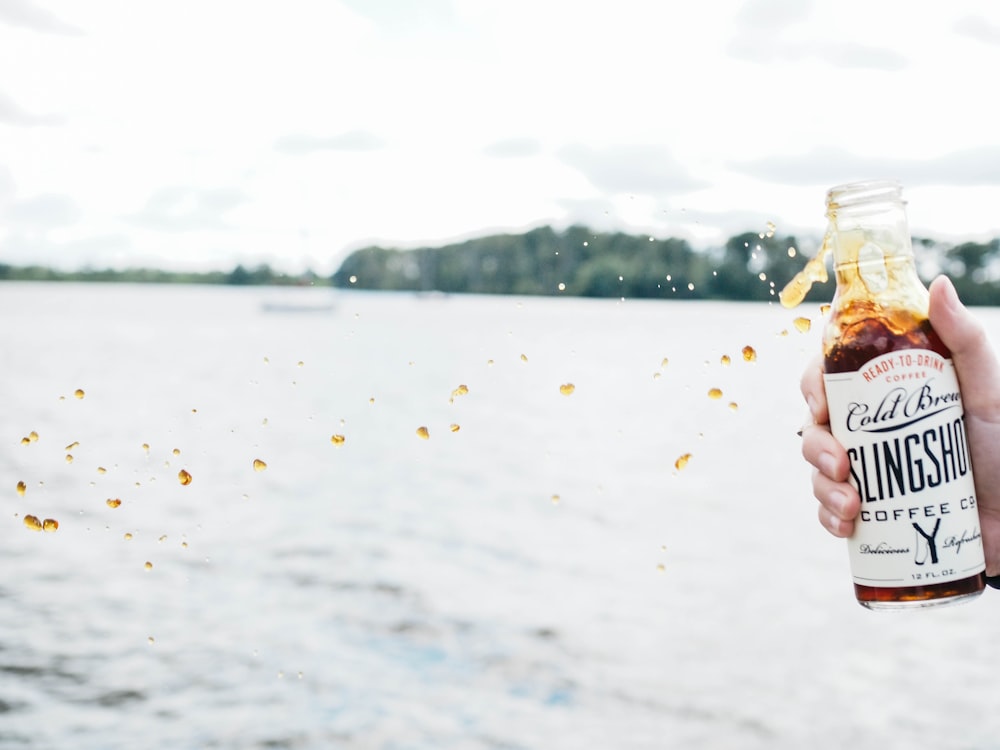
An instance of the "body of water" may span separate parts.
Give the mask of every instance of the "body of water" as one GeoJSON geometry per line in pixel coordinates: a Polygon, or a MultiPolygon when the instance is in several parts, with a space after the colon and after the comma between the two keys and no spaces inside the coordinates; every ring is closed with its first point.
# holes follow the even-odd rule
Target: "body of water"
{"type": "MultiPolygon", "coordinates": [[[[0,285],[0,661],[0,746],[31,748],[432,748],[440,750],[620,748],[990,748],[1000,746],[1000,714],[995,709],[1000,592],[989,591],[972,603],[927,612],[869,613],[854,602],[844,545],[821,530],[795,431],[805,418],[797,377],[819,342],[817,310],[784,311],[778,305],[385,294],[251,288],[9,284],[0,285]],[[26,529],[27,515],[59,522],[54,534],[26,529]],[[814,318],[808,334],[794,328],[795,315],[814,318]]],[[[1000,314],[985,310],[995,331],[1000,314]]]]}

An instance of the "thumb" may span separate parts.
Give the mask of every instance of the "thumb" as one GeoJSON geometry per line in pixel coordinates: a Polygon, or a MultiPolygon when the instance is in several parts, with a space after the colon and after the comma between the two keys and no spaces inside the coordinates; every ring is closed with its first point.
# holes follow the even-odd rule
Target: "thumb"
{"type": "Polygon", "coordinates": [[[1000,364],[981,323],[960,301],[952,282],[946,276],[938,276],[930,286],[930,323],[946,347],[950,350],[962,393],[966,411],[991,421],[1000,418],[1000,364]]]}

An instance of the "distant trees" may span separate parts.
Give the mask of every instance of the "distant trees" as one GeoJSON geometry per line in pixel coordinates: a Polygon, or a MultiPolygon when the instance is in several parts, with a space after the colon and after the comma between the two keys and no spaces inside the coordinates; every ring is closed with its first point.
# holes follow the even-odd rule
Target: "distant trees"
{"type": "MultiPolygon", "coordinates": [[[[794,236],[747,232],[730,237],[723,246],[695,251],[686,240],[620,233],[598,233],[576,224],[560,232],[546,225],[520,234],[497,234],[442,246],[403,250],[373,246],[353,251],[330,278],[317,276],[313,271],[290,275],[263,264],[250,268],[240,264],[229,272],[173,272],[151,269],[60,271],[39,266],[17,267],[0,263],[0,280],[182,283],[331,286],[360,289],[462,293],[685,299],[771,300],[807,262],[794,236]]],[[[952,246],[924,238],[913,238],[919,271],[927,278],[943,270],[952,277],[963,300],[973,305],[1000,305],[1000,238],[985,243],[967,242],[952,246]]],[[[831,299],[833,281],[815,288],[808,299],[831,299]]]]}
{"type": "Polygon", "coordinates": [[[732,237],[721,250],[695,251],[685,239],[663,239],[619,233],[598,233],[577,224],[560,233],[547,226],[518,235],[495,235],[440,247],[405,251],[374,247],[363,248],[349,255],[330,279],[334,286],[369,289],[539,295],[562,294],[571,296],[693,299],[716,298],[751,300],[774,299],[777,291],[803,266],[804,259],[789,247],[795,247],[795,239],[747,233],[732,237]]]}

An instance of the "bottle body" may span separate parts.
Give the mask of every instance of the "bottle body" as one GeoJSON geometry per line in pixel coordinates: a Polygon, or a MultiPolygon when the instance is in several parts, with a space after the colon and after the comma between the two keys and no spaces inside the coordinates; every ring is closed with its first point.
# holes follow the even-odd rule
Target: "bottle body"
{"type": "Polygon", "coordinates": [[[880,609],[932,606],[979,595],[985,586],[985,568],[974,482],[959,388],[948,351],[927,321],[928,292],[917,276],[899,184],[892,182],[868,182],[835,187],[828,194],[828,214],[837,286],[823,338],[825,378],[833,435],[846,447],[851,464],[850,479],[861,497],[861,511],[848,544],[856,596],[863,606],[880,609]]]}

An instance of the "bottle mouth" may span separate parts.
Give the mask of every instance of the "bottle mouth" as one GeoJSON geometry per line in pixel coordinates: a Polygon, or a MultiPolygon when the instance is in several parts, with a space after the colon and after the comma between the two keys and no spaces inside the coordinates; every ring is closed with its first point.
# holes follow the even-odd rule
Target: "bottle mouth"
{"type": "Polygon", "coordinates": [[[827,193],[827,215],[829,216],[839,209],[852,208],[886,201],[899,203],[905,205],[902,199],[902,187],[899,181],[895,179],[878,179],[861,181],[843,184],[830,188],[827,193]]]}

